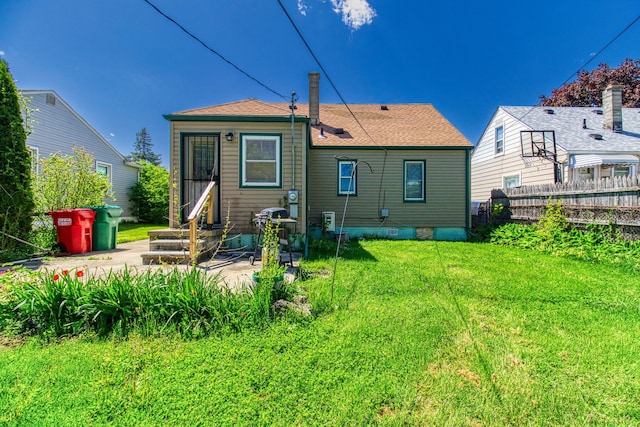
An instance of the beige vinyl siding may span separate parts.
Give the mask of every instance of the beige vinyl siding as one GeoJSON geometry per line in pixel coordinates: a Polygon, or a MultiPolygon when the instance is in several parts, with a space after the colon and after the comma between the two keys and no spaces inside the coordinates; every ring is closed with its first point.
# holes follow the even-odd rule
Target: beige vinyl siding
{"type": "MultiPolygon", "coordinates": [[[[232,233],[241,233],[256,232],[251,223],[254,215],[264,208],[271,207],[285,206],[285,198],[288,190],[292,188],[292,151],[291,124],[286,122],[239,122],[173,121],[171,125],[171,173],[176,183],[171,190],[171,227],[179,226],[178,207],[180,200],[180,146],[182,133],[201,133],[220,134],[220,209],[222,221],[226,221],[227,211],[233,228],[232,233]],[[281,136],[281,188],[240,188],[240,138],[242,134],[275,134],[281,136]],[[229,130],[235,134],[233,142],[227,142],[224,136],[229,130]]],[[[307,141],[303,123],[295,123],[295,187],[300,191],[299,214],[298,223],[293,231],[305,233],[306,213],[305,209],[307,197],[304,178],[307,141]]]]}
{"type": "Polygon", "coordinates": [[[309,179],[310,183],[310,224],[320,225],[323,211],[336,211],[336,223],[341,224],[346,196],[338,196],[337,156],[351,158],[360,162],[357,168],[357,195],[350,197],[344,226],[357,227],[372,227],[382,225],[380,218],[380,208],[389,209],[389,216],[383,225],[399,227],[466,227],[467,186],[466,169],[466,150],[387,150],[386,165],[384,160],[385,154],[384,150],[324,149],[312,149],[310,151],[309,179]],[[426,202],[411,203],[403,201],[404,160],[426,160],[425,192],[426,202]],[[374,170],[372,174],[364,161],[368,162],[374,170]]]}
{"type": "Polygon", "coordinates": [[[530,165],[526,164],[521,155],[520,130],[532,130],[513,117],[499,108],[490,122],[473,152],[471,159],[471,200],[484,201],[489,199],[493,189],[503,188],[503,176],[521,174],[521,185],[532,185],[553,182],[554,176],[553,162],[547,160],[537,159],[530,165]],[[504,153],[500,155],[495,155],[495,130],[499,125],[504,125],[504,153]]]}

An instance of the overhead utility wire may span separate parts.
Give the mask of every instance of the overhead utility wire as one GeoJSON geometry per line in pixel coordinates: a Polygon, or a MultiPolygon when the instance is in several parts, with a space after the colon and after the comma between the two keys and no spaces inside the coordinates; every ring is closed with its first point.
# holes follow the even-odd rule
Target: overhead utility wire
{"type": "Polygon", "coordinates": [[[208,50],[220,58],[241,73],[272,93],[287,101],[289,100],[289,98],[279,93],[245,71],[208,45],[202,40],[184,27],[175,20],[162,11],[149,0],[142,0],[154,9],[161,15],[181,29],[182,31],[195,40],[208,50]]]}
{"type": "Polygon", "coordinates": [[[276,0],[291,24],[313,58],[346,108],[358,125],[372,142],[384,151],[383,166],[382,166],[378,200],[378,209],[381,208],[380,202],[382,193],[382,187],[384,176],[388,151],[385,147],[381,145],[372,137],[353,112],[327,72],[304,37],[301,32],[284,6],[281,0],[276,0]]]}
{"type": "MultiPolygon", "coordinates": [[[[564,86],[564,85],[581,71],[589,64],[608,48],[620,37],[627,31],[637,22],[640,20],[640,15],[639,15],[619,33],[587,61],[578,69],[567,78],[560,86],[564,86]]],[[[535,106],[529,109],[520,119],[521,120],[529,114],[535,107],[535,106]]]]}
{"type": "Polygon", "coordinates": [[[368,138],[381,148],[386,151],[386,148],[380,146],[364,127],[353,112],[347,103],[323,66],[306,40],[288,12],[284,6],[281,0],[276,0],[280,6],[298,35],[319,67],[342,102],[356,122],[363,131],[364,131],[368,138]]]}

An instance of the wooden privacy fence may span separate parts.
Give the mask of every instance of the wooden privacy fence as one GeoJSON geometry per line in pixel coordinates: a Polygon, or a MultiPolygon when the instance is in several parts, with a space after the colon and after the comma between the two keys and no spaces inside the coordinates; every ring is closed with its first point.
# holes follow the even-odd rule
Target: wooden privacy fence
{"type": "Polygon", "coordinates": [[[555,202],[560,201],[565,211],[567,221],[576,224],[594,223],[599,224],[614,224],[635,229],[632,234],[640,233],[640,186],[638,176],[608,178],[568,183],[548,184],[492,190],[491,205],[501,204],[505,207],[500,219],[506,222],[533,222],[539,220],[549,201],[555,202]]]}

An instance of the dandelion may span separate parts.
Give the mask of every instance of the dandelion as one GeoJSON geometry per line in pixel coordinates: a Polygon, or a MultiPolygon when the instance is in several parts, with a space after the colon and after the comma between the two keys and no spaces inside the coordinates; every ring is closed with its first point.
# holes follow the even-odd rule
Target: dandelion
{"type": "Polygon", "coordinates": [[[56,281],[59,279],[59,275],[58,274],[54,274],[53,276],[53,280],[56,281]]]}
{"type": "Polygon", "coordinates": [[[76,276],[79,277],[83,277],[84,274],[82,270],[78,270],[76,273],[76,276]]]}

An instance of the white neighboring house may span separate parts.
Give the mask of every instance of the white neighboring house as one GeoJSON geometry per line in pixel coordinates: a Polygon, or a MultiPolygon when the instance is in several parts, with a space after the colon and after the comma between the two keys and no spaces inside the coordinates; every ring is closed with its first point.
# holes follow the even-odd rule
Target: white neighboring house
{"type": "Polygon", "coordinates": [[[603,93],[603,107],[552,107],[500,106],[493,115],[471,156],[471,198],[475,201],[489,200],[492,189],[574,181],[640,174],[640,108],[622,108],[622,94],[620,86],[609,86],[603,93]],[[527,151],[531,154],[530,135],[546,139],[546,148],[550,150],[554,138],[556,147],[555,164],[551,152],[547,159],[526,157],[527,151]]]}
{"type": "Polygon", "coordinates": [[[29,107],[35,110],[31,113],[32,125],[32,131],[27,140],[27,145],[33,156],[32,168],[39,173],[39,159],[47,158],[53,154],[72,155],[74,147],[83,148],[94,156],[96,171],[107,175],[111,181],[115,200],[105,200],[105,203],[119,206],[123,209],[122,218],[126,220],[136,220],[132,213],[132,204],[129,200],[129,189],[138,182],[140,166],[133,162],[129,161],[119,152],[84,119],[75,111],[53,90],[21,90],[22,95],[30,101],[29,107]]]}

